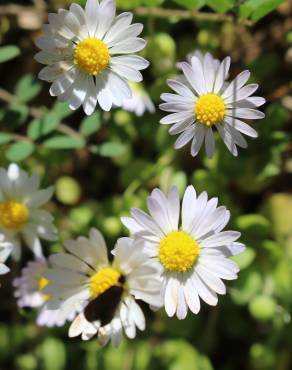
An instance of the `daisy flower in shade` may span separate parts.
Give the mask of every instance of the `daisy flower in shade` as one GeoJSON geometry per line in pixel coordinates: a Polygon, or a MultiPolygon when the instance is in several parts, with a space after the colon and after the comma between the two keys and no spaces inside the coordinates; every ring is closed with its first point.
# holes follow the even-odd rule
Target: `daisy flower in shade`
{"type": "Polygon", "coordinates": [[[114,256],[114,261],[109,263],[106,244],[101,234],[95,229],[90,229],[89,238],[80,237],[75,241],[66,241],[65,247],[69,253],[58,254],[51,256],[50,261],[53,267],[45,275],[50,282],[44,289],[45,293],[50,295],[49,307],[75,306],[81,304],[85,307],[72,323],[68,333],[71,338],[81,335],[83,340],[88,340],[97,335],[100,344],[105,345],[111,339],[113,345],[117,346],[121,341],[123,329],[129,338],[135,338],[137,328],[144,331],[145,325],[145,318],[140,306],[136,303],[136,299],[142,300],[154,306],[159,306],[160,298],[159,291],[160,283],[156,266],[153,266],[147,255],[143,250],[143,241],[135,241],[130,238],[120,238],[112,252],[114,256]]]}
{"type": "Polygon", "coordinates": [[[6,261],[10,255],[13,249],[13,244],[9,242],[4,239],[4,235],[0,235],[0,275],[2,275],[7,274],[10,270],[5,264],[6,261]]]}
{"type": "Polygon", "coordinates": [[[51,198],[53,191],[53,186],[43,190],[39,190],[40,181],[38,176],[29,176],[25,171],[21,169],[15,164],[11,164],[6,172],[5,168],[0,168],[0,237],[13,244],[13,249],[12,254],[16,259],[20,259],[21,249],[21,241],[23,240],[32,250],[36,256],[42,256],[42,250],[40,238],[51,241],[56,240],[57,235],[57,231],[53,223],[53,217],[46,211],[40,208],[51,198]]]}
{"type": "Polygon", "coordinates": [[[132,97],[123,100],[122,108],[128,112],[132,112],[136,114],[136,116],[140,117],[147,111],[150,113],[154,113],[156,109],[150,97],[141,84],[135,83],[131,83],[130,86],[132,90],[132,97]]]}
{"type": "Polygon", "coordinates": [[[43,288],[48,284],[48,280],[44,276],[45,271],[49,268],[47,262],[44,258],[40,258],[30,262],[22,269],[20,278],[14,279],[13,284],[16,289],[14,294],[17,299],[17,303],[19,307],[26,307],[35,308],[39,310],[38,316],[36,321],[38,325],[51,327],[56,326],[63,326],[67,319],[68,320],[72,321],[76,315],[76,311],[68,310],[64,308],[53,310],[47,310],[47,303],[50,297],[43,293],[43,288]]]}
{"type": "Polygon", "coordinates": [[[169,316],[176,314],[179,319],[185,319],[188,309],[197,314],[200,309],[200,299],[211,305],[216,305],[218,301],[217,294],[226,294],[226,288],[221,279],[233,280],[237,278],[238,268],[237,264],[226,257],[241,253],[244,249],[244,245],[236,242],[241,233],[234,231],[222,231],[229,221],[230,213],[225,207],[221,206],[217,208],[218,198],[213,198],[209,200],[205,191],[197,197],[196,192],[193,186],[189,186],[185,192],[181,207],[177,187],[172,187],[167,198],[158,188],[153,191],[147,202],[150,216],[139,209],[131,209],[132,218],[124,217],[122,221],[136,239],[146,241],[147,251],[152,258],[153,263],[158,263],[162,271],[161,275],[162,279],[161,296],[164,301],[166,311],[169,316]]]}
{"type": "Polygon", "coordinates": [[[265,99],[251,95],[257,90],[258,84],[251,84],[245,85],[251,74],[247,70],[242,72],[231,82],[227,83],[231,59],[227,57],[220,63],[208,53],[204,55],[196,55],[192,57],[190,63],[184,62],[179,64],[188,83],[178,80],[168,80],[168,85],[174,90],[175,94],[169,93],[162,94],[161,99],[166,102],[160,105],[161,110],[171,113],[160,121],[161,124],[172,125],[169,131],[171,135],[180,134],[174,145],[176,149],[181,148],[191,141],[191,155],[196,157],[204,141],[208,158],[213,156],[215,146],[213,128],[217,129],[226,146],[234,156],[238,155],[237,147],[247,148],[247,143],[242,134],[256,138],[258,133],[241,119],[264,119],[264,114],[255,108],[265,104],[265,99]]]}
{"type": "Polygon", "coordinates": [[[57,14],[49,14],[48,22],[43,29],[45,35],[37,40],[36,44],[42,51],[37,54],[35,58],[38,62],[48,65],[39,73],[39,78],[52,83],[50,90],[51,96],[57,96],[60,101],[69,101],[70,109],[75,110],[82,105],[86,114],[91,115],[95,109],[97,102],[103,110],[109,111],[113,105],[121,106],[124,99],[131,97],[131,91],[127,81],[141,82],[143,77],[139,71],[148,67],[149,63],[143,58],[133,54],[145,48],[145,41],[137,36],[141,33],[143,28],[142,24],[131,24],[133,16],[130,12],[123,13],[116,17],[116,6],[114,0],[87,0],[84,11],[78,4],[73,3],[68,10],[61,9],[57,14]]]}

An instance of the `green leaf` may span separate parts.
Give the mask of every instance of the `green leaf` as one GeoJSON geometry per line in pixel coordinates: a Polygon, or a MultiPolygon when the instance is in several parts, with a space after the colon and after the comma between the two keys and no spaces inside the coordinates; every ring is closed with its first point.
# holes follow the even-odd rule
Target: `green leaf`
{"type": "Polygon", "coordinates": [[[149,7],[158,6],[162,5],[165,1],[166,0],[142,0],[141,4],[144,5],[148,6],[149,7]]]}
{"type": "Polygon", "coordinates": [[[41,89],[41,85],[35,78],[32,74],[28,74],[19,80],[19,81],[16,86],[16,88],[15,93],[19,101],[23,102],[27,102],[31,100],[38,95],[41,89]]]}
{"type": "Polygon", "coordinates": [[[35,119],[29,124],[27,132],[28,135],[31,139],[36,140],[41,137],[48,135],[49,133],[53,131],[57,128],[60,121],[60,118],[54,113],[56,112],[50,112],[45,116],[41,118],[37,118],[35,119]]]}
{"type": "Polygon", "coordinates": [[[240,6],[240,16],[243,18],[250,18],[254,21],[257,21],[263,17],[271,12],[284,2],[284,0],[249,0],[240,6]]]}
{"type": "Polygon", "coordinates": [[[84,147],[85,145],[85,141],[81,139],[65,136],[59,135],[61,136],[56,136],[45,141],[43,145],[47,148],[56,149],[80,149],[84,147]]]}
{"type": "Polygon", "coordinates": [[[11,45],[7,46],[5,46],[0,48],[0,63],[3,63],[15,58],[16,57],[20,54],[20,50],[17,46],[11,45]]]}
{"type": "Polygon", "coordinates": [[[100,145],[99,149],[99,153],[101,156],[110,157],[120,156],[124,154],[126,151],[126,147],[124,144],[116,142],[108,142],[101,145],[100,145]]]}
{"type": "Polygon", "coordinates": [[[206,4],[211,8],[217,12],[221,13],[225,13],[228,10],[232,8],[235,4],[235,0],[206,0],[206,4]]]}
{"type": "Polygon", "coordinates": [[[80,128],[80,133],[85,136],[88,136],[98,131],[101,126],[100,113],[98,112],[96,112],[90,116],[85,118],[82,122],[80,128]]]}
{"type": "Polygon", "coordinates": [[[52,112],[57,115],[60,119],[61,120],[72,114],[73,114],[74,110],[73,112],[69,107],[68,103],[66,102],[59,102],[57,101],[54,105],[51,111],[52,112]]]}
{"type": "Polygon", "coordinates": [[[194,10],[194,9],[198,9],[205,5],[206,4],[206,0],[173,0],[173,2],[187,9],[194,10]]]}
{"type": "Polygon", "coordinates": [[[0,144],[4,144],[9,143],[12,139],[11,135],[7,133],[0,133],[0,144]]]}
{"type": "Polygon", "coordinates": [[[28,116],[29,112],[28,107],[19,104],[13,103],[5,110],[2,121],[5,126],[11,130],[21,124],[25,122],[28,116]]]}
{"type": "Polygon", "coordinates": [[[24,160],[32,154],[34,150],[34,144],[30,143],[22,142],[17,142],[19,143],[12,144],[8,149],[6,153],[6,158],[11,161],[16,161],[16,162],[24,160]]]}

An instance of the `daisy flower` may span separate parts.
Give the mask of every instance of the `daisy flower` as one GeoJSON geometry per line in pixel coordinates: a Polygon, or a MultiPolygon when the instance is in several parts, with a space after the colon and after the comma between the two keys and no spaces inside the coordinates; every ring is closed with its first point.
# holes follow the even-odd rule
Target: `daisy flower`
{"type": "Polygon", "coordinates": [[[149,254],[152,258],[153,263],[158,263],[162,271],[161,296],[164,302],[166,311],[169,316],[176,314],[179,319],[185,319],[188,309],[197,314],[200,309],[200,299],[211,305],[216,305],[218,301],[217,294],[226,294],[226,288],[221,279],[236,280],[239,269],[236,263],[226,257],[241,253],[245,245],[235,242],[241,234],[235,231],[222,231],[230,219],[230,212],[223,206],[217,208],[218,199],[213,197],[209,200],[205,191],[197,197],[196,192],[193,186],[189,186],[185,191],[181,208],[177,187],[172,187],[167,198],[158,188],[153,191],[147,202],[150,216],[141,210],[133,208],[131,212],[133,218],[123,217],[122,221],[137,240],[144,240],[149,254]]]}
{"type": "Polygon", "coordinates": [[[6,172],[5,168],[0,168],[0,237],[13,244],[13,249],[12,254],[15,259],[19,259],[21,252],[21,241],[23,240],[32,250],[36,256],[42,256],[42,250],[40,238],[51,241],[56,240],[57,235],[57,231],[53,223],[53,217],[46,211],[40,208],[52,197],[53,191],[53,186],[43,190],[39,190],[40,181],[38,176],[29,176],[25,171],[21,169],[15,164],[11,164],[6,172]]]}
{"type": "Polygon", "coordinates": [[[255,138],[258,134],[255,130],[240,119],[263,119],[265,114],[256,109],[265,103],[265,98],[251,96],[258,88],[258,84],[251,84],[245,85],[251,75],[248,70],[241,72],[231,83],[227,82],[231,60],[229,56],[220,63],[207,52],[203,58],[201,54],[194,55],[189,63],[185,62],[179,64],[188,83],[179,80],[168,80],[168,85],[174,90],[175,94],[166,93],[161,95],[162,100],[166,102],[160,105],[161,110],[171,113],[160,121],[161,124],[172,125],[169,131],[171,135],[180,134],[174,145],[176,149],[181,148],[191,141],[191,155],[196,157],[204,141],[208,158],[213,156],[215,146],[213,128],[217,129],[226,146],[234,156],[238,155],[238,147],[247,148],[247,143],[242,134],[255,138]]]}
{"type": "Polygon", "coordinates": [[[6,261],[10,255],[13,249],[13,244],[5,240],[4,235],[0,235],[0,275],[2,275],[7,274],[10,270],[5,264],[6,261]]]}
{"type": "Polygon", "coordinates": [[[123,13],[116,17],[116,6],[114,0],[87,0],[84,11],[78,4],[73,3],[68,10],[61,9],[57,14],[49,14],[48,19],[49,23],[43,26],[44,36],[37,40],[36,44],[42,51],[37,54],[35,58],[38,62],[48,65],[39,73],[39,78],[52,83],[50,90],[51,96],[57,96],[60,101],[69,101],[70,109],[75,110],[82,105],[85,113],[89,116],[94,112],[97,102],[103,110],[109,111],[113,105],[121,106],[124,99],[131,97],[131,90],[127,81],[141,82],[143,77],[139,71],[148,67],[149,63],[144,58],[132,54],[144,49],[146,42],[141,38],[137,37],[142,31],[143,25],[138,23],[132,24],[133,14],[129,12],[123,13]]]}
{"type": "Polygon", "coordinates": [[[113,345],[118,346],[121,340],[123,328],[128,338],[134,338],[136,334],[136,327],[141,330],[145,330],[145,318],[140,306],[136,303],[136,299],[140,299],[154,306],[160,305],[158,270],[152,264],[147,255],[143,250],[143,242],[135,241],[130,238],[123,238],[119,239],[113,251],[114,259],[112,263],[108,261],[107,247],[101,234],[95,229],[90,229],[89,238],[80,237],[75,241],[65,241],[65,247],[69,253],[58,254],[51,256],[50,261],[53,267],[45,275],[50,282],[44,289],[45,293],[50,295],[49,307],[76,306],[81,304],[85,307],[72,323],[68,333],[71,338],[81,335],[83,340],[88,340],[97,335],[100,344],[104,345],[111,339],[113,345]]]}
{"type": "Polygon", "coordinates": [[[135,113],[136,116],[140,117],[147,111],[150,113],[154,113],[156,109],[150,97],[143,87],[140,84],[136,83],[131,83],[130,86],[132,90],[132,97],[123,100],[122,108],[127,111],[135,113]]]}
{"type": "Polygon", "coordinates": [[[63,326],[67,319],[68,320],[72,321],[76,315],[76,311],[66,310],[62,308],[55,310],[47,310],[47,303],[50,297],[43,293],[43,288],[48,284],[48,280],[44,277],[44,273],[48,270],[48,265],[45,258],[40,258],[33,261],[28,262],[27,266],[22,269],[20,277],[13,280],[13,284],[16,289],[14,294],[17,299],[17,303],[19,307],[24,307],[37,308],[39,311],[36,322],[40,326],[46,326],[50,327],[57,326],[63,326]]]}

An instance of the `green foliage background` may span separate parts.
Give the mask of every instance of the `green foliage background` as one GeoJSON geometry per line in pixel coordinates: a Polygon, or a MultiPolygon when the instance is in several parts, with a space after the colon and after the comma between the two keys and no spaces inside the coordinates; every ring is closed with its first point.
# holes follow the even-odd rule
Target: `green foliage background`
{"type": "MultiPolygon", "coordinates": [[[[33,41],[39,34],[43,16],[46,20],[47,12],[72,3],[66,0],[49,1],[18,1],[13,11],[9,0],[0,5],[0,165],[5,168],[12,161],[17,161],[28,171],[39,174],[43,179],[43,185],[56,184],[56,195],[48,207],[55,216],[61,239],[54,245],[44,245],[46,254],[62,250],[62,240],[86,233],[91,226],[98,227],[104,234],[111,249],[118,236],[127,235],[119,220],[120,216],[129,214],[130,207],[145,207],[145,200],[152,188],[159,185],[165,192],[175,183],[182,194],[187,184],[193,184],[199,192],[205,190],[232,210],[231,227],[242,231],[242,240],[247,246],[247,251],[236,259],[242,270],[237,281],[228,283],[228,293],[215,308],[204,305],[199,315],[191,315],[183,322],[167,318],[162,311],[155,314],[145,308],[148,321],[147,330],[132,341],[124,340],[120,348],[99,348],[95,340],[88,343],[67,339],[67,328],[59,329],[38,328],[34,323],[35,312],[17,309],[11,286],[11,279],[19,274],[21,266],[14,265],[11,274],[2,278],[0,314],[0,369],[41,370],[85,369],[90,370],[287,370],[292,368],[291,350],[292,346],[292,209],[291,180],[292,164],[291,151],[291,78],[292,46],[292,7],[289,1],[271,0],[117,0],[119,10],[133,10],[137,19],[145,24],[144,36],[149,40],[144,56],[151,61],[151,66],[145,73],[145,87],[157,105],[160,93],[168,90],[165,81],[176,73],[175,63],[185,59],[186,54],[197,49],[208,51],[221,58],[228,54],[232,56],[231,76],[248,67],[252,72],[252,81],[260,84],[259,94],[268,98],[264,109],[267,117],[253,126],[259,131],[259,139],[249,141],[249,149],[240,151],[239,158],[233,158],[219,139],[215,158],[208,160],[203,152],[196,159],[190,157],[189,148],[178,151],[173,150],[174,138],[169,136],[166,128],[158,124],[162,112],[138,118],[121,110],[105,113],[98,111],[87,119],[80,110],[74,113],[48,95],[48,86],[35,79],[41,67],[32,59],[36,50],[33,41]],[[206,12],[213,15],[206,20],[203,16],[206,12]],[[22,6],[27,6],[28,13],[24,13],[22,6]]],[[[32,257],[26,251],[21,265],[32,257]]]]}

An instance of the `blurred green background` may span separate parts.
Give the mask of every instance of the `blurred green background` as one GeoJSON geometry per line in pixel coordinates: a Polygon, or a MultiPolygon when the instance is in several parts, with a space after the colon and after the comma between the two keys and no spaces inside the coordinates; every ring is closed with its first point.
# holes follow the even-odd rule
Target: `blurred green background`
{"type": "Polygon", "coordinates": [[[145,24],[144,36],[149,43],[142,55],[151,61],[151,67],[144,73],[145,87],[157,106],[160,93],[167,91],[166,79],[177,74],[175,63],[185,59],[186,54],[195,50],[210,51],[218,58],[232,56],[231,78],[247,67],[252,73],[252,81],[260,84],[259,95],[268,98],[264,110],[267,117],[253,126],[259,131],[259,139],[249,141],[249,149],[240,151],[239,158],[233,158],[219,139],[215,157],[208,161],[203,151],[196,159],[190,156],[188,147],[179,151],[173,150],[174,138],[158,123],[162,115],[158,109],[155,115],[146,114],[140,118],[118,109],[105,113],[98,111],[87,119],[82,111],[70,112],[66,104],[57,103],[48,93],[49,86],[35,79],[41,67],[33,59],[36,49],[34,42],[49,11],[68,6],[72,2],[67,0],[6,1],[0,3],[0,167],[7,167],[11,161],[16,161],[27,170],[42,176],[42,185],[56,184],[56,193],[48,208],[55,216],[61,240],[53,245],[43,244],[46,255],[61,250],[64,239],[86,234],[91,226],[98,227],[104,234],[110,249],[118,237],[127,233],[119,221],[120,216],[129,214],[130,206],[145,208],[145,200],[152,188],[159,185],[165,192],[175,183],[182,194],[187,184],[193,184],[199,192],[207,189],[210,196],[218,196],[220,204],[228,205],[232,213],[231,227],[240,230],[248,250],[236,259],[241,268],[239,280],[228,283],[228,293],[215,308],[204,305],[198,316],[189,314],[186,320],[169,319],[162,311],[154,314],[144,306],[148,321],[147,330],[131,341],[125,339],[119,349],[99,348],[95,339],[88,343],[67,338],[67,328],[59,329],[38,328],[34,323],[35,313],[29,310],[18,310],[10,282],[32,256],[26,249],[20,266],[10,262],[12,273],[1,278],[0,333],[0,370],[43,370],[147,370],[290,370],[292,366],[292,205],[291,182],[292,175],[291,114],[292,107],[291,84],[292,56],[292,5],[290,1],[268,0],[117,0],[119,10],[133,10],[137,20],[145,24]]]}

